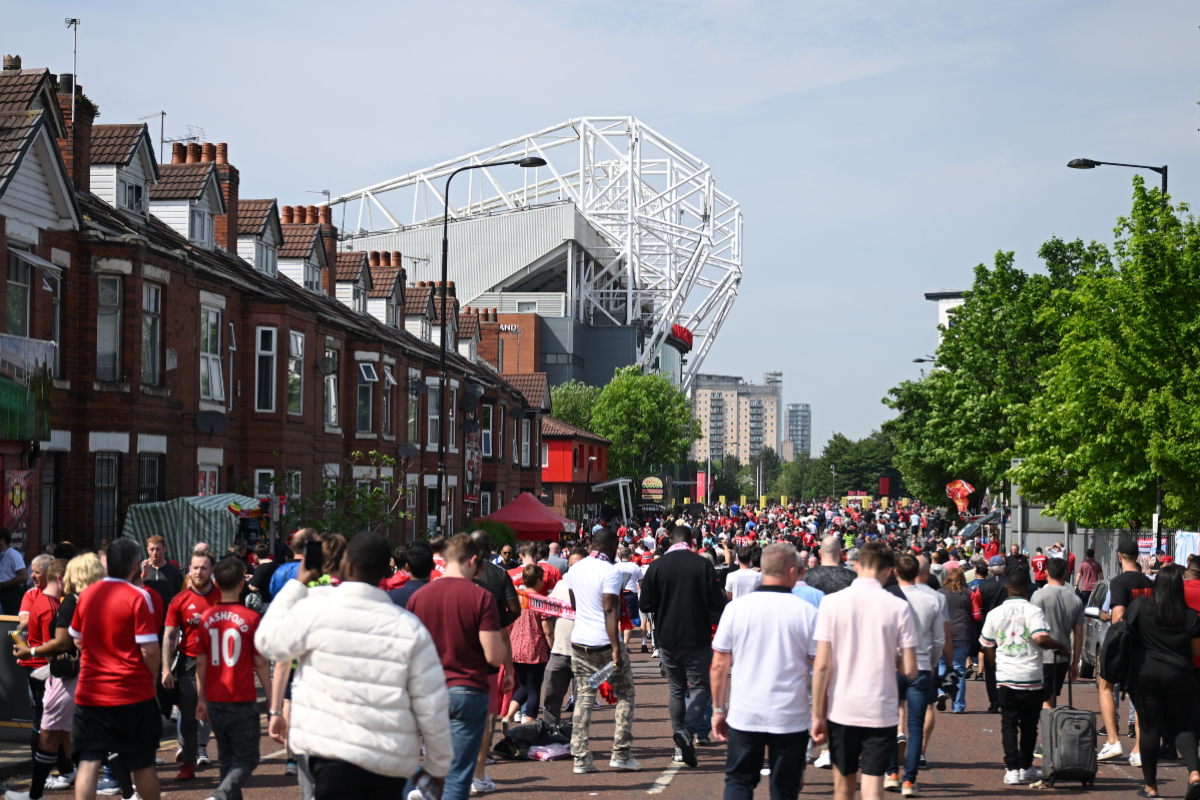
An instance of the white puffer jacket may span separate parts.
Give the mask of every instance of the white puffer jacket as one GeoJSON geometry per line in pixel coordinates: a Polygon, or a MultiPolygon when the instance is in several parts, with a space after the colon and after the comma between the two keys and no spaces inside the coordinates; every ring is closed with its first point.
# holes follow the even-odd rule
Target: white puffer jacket
{"type": "Polygon", "coordinates": [[[422,764],[420,750],[423,739],[426,752],[423,766],[432,776],[446,776],[452,761],[448,694],[440,658],[430,634],[416,616],[397,606],[378,587],[356,582],[311,589],[291,579],[272,601],[257,630],[255,644],[262,654],[275,661],[299,659],[292,692],[290,746],[295,752],[349,762],[377,774],[410,778],[422,764]]]}

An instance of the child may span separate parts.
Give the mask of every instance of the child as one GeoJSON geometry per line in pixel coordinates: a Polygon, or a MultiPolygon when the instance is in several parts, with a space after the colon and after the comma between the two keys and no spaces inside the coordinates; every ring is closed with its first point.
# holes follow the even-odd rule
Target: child
{"type": "Polygon", "coordinates": [[[268,660],[255,650],[254,638],[261,616],[237,602],[245,580],[245,565],[239,558],[225,557],[214,568],[213,577],[222,599],[201,615],[196,672],[198,695],[197,718],[210,723],[218,748],[221,783],[212,793],[214,800],[241,800],[241,789],[259,762],[260,725],[254,676],[256,671],[262,687],[271,687],[268,660]]]}

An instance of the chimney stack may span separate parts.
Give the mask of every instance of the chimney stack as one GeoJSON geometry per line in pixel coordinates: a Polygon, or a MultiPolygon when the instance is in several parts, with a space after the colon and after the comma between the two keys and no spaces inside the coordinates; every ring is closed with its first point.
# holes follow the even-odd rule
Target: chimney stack
{"type": "Polygon", "coordinates": [[[172,164],[181,164],[186,162],[186,145],[182,142],[172,142],[171,161],[172,164]]]}
{"type": "Polygon", "coordinates": [[[369,251],[369,266],[373,267],[377,267],[381,265],[381,257],[379,251],[369,251]]]}
{"type": "Polygon", "coordinates": [[[215,162],[215,168],[226,208],[226,214],[214,218],[214,237],[217,243],[225,247],[226,251],[236,254],[238,233],[238,212],[240,184],[240,174],[236,167],[228,163],[228,143],[211,144],[206,142],[203,147],[206,161],[215,162]]]}
{"type": "Polygon", "coordinates": [[[332,209],[326,206],[309,205],[307,212],[307,223],[319,225],[319,231],[326,253],[328,266],[324,273],[323,284],[325,292],[331,297],[336,296],[336,273],[335,268],[338,250],[337,239],[337,232],[332,222],[332,209]]]}
{"type": "Polygon", "coordinates": [[[228,164],[228,147],[227,143],[216,143],[216,155],[215,160],[217,164],[228,164]]]}
{"type": "Polygon", "coordinates": [[[59,86],[57,99],[62,117],[65,123],[67,138],[57,140],[63,160],[75,189],[82,191],[90,191],[90,156],[92,127],[95,114],[90,104],[75,101],[75,118],[72,120],[72,105],[73,97],[82,94],[82,88],[74,84],[74,76],[68,73],[59,76],[59,86]]]}
{"type": "Polygon", "coordinates": [[[293,207],[288,205],[280,207],[280,212],[281,224],[293,224],[293,207]]]}
{"type": "Polygon", "coordinates": [[[20,55],[5,55],[3,58],[3,71],[20,71],[22,68],[22,63],[20,55]]]}
{"type": "Polygon", "coordinates": [[[199,143],[189,142],[186,146],[186,159],[185,163],[200,163],[201,157],[201,147],[199,143]]]}
{"type": "Polygon", "coordinates": [[[216,156],[215,146],[211,143],[206,142],[201,145],[201,163],[211,163],[215,161],[215,154],[216,156]]]}

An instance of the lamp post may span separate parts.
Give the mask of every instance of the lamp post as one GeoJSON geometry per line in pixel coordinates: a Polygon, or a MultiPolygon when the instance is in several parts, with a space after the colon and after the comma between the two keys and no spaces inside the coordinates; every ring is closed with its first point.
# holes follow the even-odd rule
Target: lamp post
{"type": "MultiPolygon", "coordinates": [[[[1076,158],[1067,163],[1067,167],[1075,169],[1093,169],[1098,166],[1105,165],[1119,166],[1137,169],[1146,169],[1161,175],[1161,208],[1164,213],[1168,210],[1167,196],[1168,188],[1168,164],[1160,167],[1112,162],[1105,162],[1084,158],[1076,158]]],[[[1156,481],[1156,512],[1154,524],[1155,548],[1156,557],[1161,545],[1161,526],[1163,497],[1162,484],[1162,476],[1158,475],[1156,481]]]]}
{"type": "Polygon", "coordinates": [[[439,411],[438,464],[437,494],[439,507],[438,530],[445,535],[444,527],[447,519],[445,486],[446,482],[446,469],[445,458],[448,434],[446,429],[447,413],[448,384],[446,360],[447,344],[448,233],[448,222],[450,198],[450,185],[454,176],[463,171],[503,165],[517,165],[527,169],[544,166],[548,163],[540,157],[528,157],[514,160],[468,165],[453,171],[448,178],[445,189],[444,203],[441,277],[440,334],[439,350],[440,354],[439,411]]]}
{"type": "Polygon", "coordinates": [[[597,461],[597,456],[589,456],[588,461],[588,467],[586,483],[587,485],[587,495],[586,497],[589,514],[591,510],[590,508],[591,504],[590,502],[592,491],[590,481],[590,474],[593,462],[597,461]]]}

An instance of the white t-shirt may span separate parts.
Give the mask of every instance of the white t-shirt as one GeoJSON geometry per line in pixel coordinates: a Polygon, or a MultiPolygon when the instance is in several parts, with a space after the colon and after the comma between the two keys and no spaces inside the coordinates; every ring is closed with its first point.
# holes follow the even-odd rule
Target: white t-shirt
{"type": "Polygon", "coordinates": [[[979,641],[983,646],[996,648],[996,684],[1020,690],[1035,690],[1043,687],[1043,651],[1033,641],[1033,637],[1040,633],[1050,633],[1042,610],[1023,598],[1010,597],[986,616],[979,641]]]}
{"type": "Polygon", "coordinates": [[[813,606],[788,591],[769,590],[752,592],[732,602],[725,608],[713,642],[713,649],[733,656],[730,704],[728,724],[736,730],[784,734],[808,730],[811,719],[809,701],[811,660],[816,654],[815,632],[818,613],[813,606]]]}
{"type": "Polygon", "coordinates": [[[730,573],[726,579],[726,591],[730,593],[734,600],[753,592],[762,584],[762,573],[746,567],[741,567],[736,571],[730,573]]]}
{"type": "Polygon", "coordinates": [[[605,625],[603,606],[603,594],[610,594],[619,597],[624,576],[615,566],[600,559],[590,556],[577,562],[570,570],[571,580],[570,588],[575,600],[575,624],[570,638],[573,644],[589,647],[600,647],[611,643],[605,625]]]}
{"type": "Polygon", "coordinates": [[[642,579],[644,572],[640,565],[632,561],[617,561],[616,568],[621,572],[624,579],[623,590],[634,593],[638,593],[638,583],[642,579]]]}

